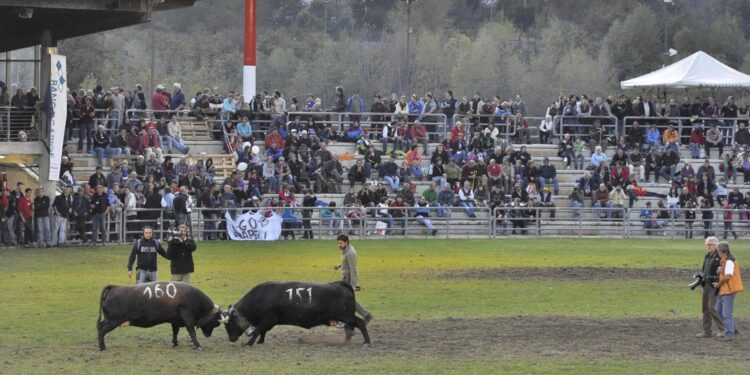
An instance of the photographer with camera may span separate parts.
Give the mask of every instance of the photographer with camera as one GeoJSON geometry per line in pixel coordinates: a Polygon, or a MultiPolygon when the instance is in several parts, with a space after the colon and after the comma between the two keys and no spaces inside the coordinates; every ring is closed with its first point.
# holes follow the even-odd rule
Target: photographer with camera
{"type": "Polygon", "coordinates": [[[194,263],[192,254],[197,248],[194,238],[188,237],[188,227],[185,225],[179,225],[177,233],[171,233],[167,239],[168,247],[166,254],[166,258],[170,260],[171,281],[176,281],[190,283],[190,277],[194,270],[194,263]]]}
{"type": "Polygon", "coordinates": [[[722,319],[718,314],[715,307],[717,299],[717,291],[713,284],[718,282],[717,271],[721,262],[721,258],[717,250],[717,246],[719,242],[718,237],[713,236],[706,238],[705,243],[708,252],[704,257],[702,271],[702,277],[701,284],[703,288],[702,299],[703,325],[703,332],[696,335],[699,338],[708,338],[713,337],[712,330],[712,320],[715,324],[719,332],[717,335],[723,334],[724,326],[722,319]]]}

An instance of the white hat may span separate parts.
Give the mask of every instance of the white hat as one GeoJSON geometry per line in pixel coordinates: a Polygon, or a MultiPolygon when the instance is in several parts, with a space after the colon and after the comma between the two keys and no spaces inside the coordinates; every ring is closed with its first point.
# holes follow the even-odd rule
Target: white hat
{"type": "Polygon", "coordinates": [[[303,135],[304,135],[308,134],[307,130],[302,130],[300,134],[303,135]]]}
{"type": "Polygon", "coordinates": [[[163,90],[165,88],[162,84],[158,84],[156,87],[157,90],[163,90]]]}
{"type": "Polygon", "coordinates": [[[175,83],[174,82],[173,87],[177,89],[181,89],[181,84],[179,83],[175,83]]]}
{"type": "Polygon", "coordinates": [[[254,200],[259,200],[259,198],[257,196],[253,195],[251,199],[254,200]]]}
{"type": "Polygon", "coordinates": [[[248,167],[247,163],[243,162],[242,162],[238,164],[237,169],[242,172],[246,171],[247,167],[248,167]]]}
{"type": "Polygon", "coordinates": [[[253,145],[251,151],[253,155],[257,155],[258,154],[260,150],[258,146],[256,144],[254,147],[253,145]]]}
{"type": "Polygon", "coordinates": [[[248,147],[252,147],[252,143],[249,142],[245,142],[242,144],[242,148],[243,150],[248,147]]]}

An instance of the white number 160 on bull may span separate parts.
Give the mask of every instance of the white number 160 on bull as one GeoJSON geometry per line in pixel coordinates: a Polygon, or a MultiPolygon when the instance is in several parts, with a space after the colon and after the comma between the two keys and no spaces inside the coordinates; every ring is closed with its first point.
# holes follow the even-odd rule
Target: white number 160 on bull
{"type": "Polygon", "coordinates": [[[301,293],[302,292],[306,291],[308,295],[308,303],[311,303],[312,297],[312,289],[313,288],[310,287],[306,288],[290,288],[284,291],[288,293],[288,297],[290,301],[292,300],[294,295],[296,295],[301,301],[303,297],[301,293]]]}

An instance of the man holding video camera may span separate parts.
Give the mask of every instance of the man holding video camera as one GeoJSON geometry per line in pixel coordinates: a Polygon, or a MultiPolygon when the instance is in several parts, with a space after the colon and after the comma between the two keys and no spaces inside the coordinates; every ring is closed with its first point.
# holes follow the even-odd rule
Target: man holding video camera
{"type": "Polygon", "coordinates": [[[716,289],[713,284],[718,281],[717,271],[720,265],[721,258],[717,250],[717,246],[719,242],[718,237],[712,236],[705,239],[705,244],[708,252],[704,257],[702,273],[703,273],[703,279],[701,284],[703,287],[702,301],[703,323],[703,332],[696,335],[699,338],[708,338],[713,337],[712,330],[712,321],[715,323],[718,330],[717,336],[723,334],[724,330],[724,324],[715,307],[717,299],[717,294],[716,289]]]}
{"type": "Polygon", "coordinates": [[[176,281],[190,283],[190,277],[194,270],[194,263],[192,254],[196,249],[196,244],[193,238],[188,237],[188,228],[184,225],[179,225],[178,232],[170,235],[167,240],[168,241],[167,258],[170,259],[171,280],[176,281]]]}

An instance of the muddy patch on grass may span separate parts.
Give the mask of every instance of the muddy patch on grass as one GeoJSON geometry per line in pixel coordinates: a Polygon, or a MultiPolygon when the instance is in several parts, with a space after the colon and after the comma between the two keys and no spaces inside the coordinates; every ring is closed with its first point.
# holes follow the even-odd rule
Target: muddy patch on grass
{"type": "MultiPolygon", "coordinates": [[[[459,319],[443,319],[437,320],[373,322],[369,327],[373,347],[362,352],[363,356],[377,355],[475,359],[498,357],[550,357],[563,358],[572,357],[598,359],[604,358],[633,359],[666,359],[673,361],[710,360],[716,358],[714,352],[705,348],[714,347],[728,359],[750,363],[750,337],[740,336],[733,343],[725,343],[712,339],[697,339],[694,335],[701,331],[700,320],[643,318],[629,319],[599,319],[556,317],[513,317],[507,318],[459,319]]],[[[350,343],[343,343],[343,330],[327,328],[309,332],[301,332],[295,343],[305,350],[313,349],[333,355],[341,346],[359,346],[363,338],[357,333],[350,343]]],[[[740,331],[746,326],[746,322],[739,321],[740,331]]]]}
{"type": "Polygon", "coordinates": [[[598,267],[554,267],[550,268],[524,267],[512,267],[510,268],[486,268],[464,269],[437,273],[437,278],[444,279],[487,279],[510,280],[525,280],[529,279],[559,281],[593,281],[618,280],[681,281],[688,283],[692,281],[692,274],[698,270],[692,269],[664,268],[648,268],[644,269],[630,268],[598,267]]]}

